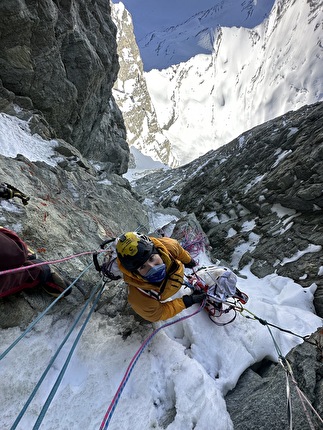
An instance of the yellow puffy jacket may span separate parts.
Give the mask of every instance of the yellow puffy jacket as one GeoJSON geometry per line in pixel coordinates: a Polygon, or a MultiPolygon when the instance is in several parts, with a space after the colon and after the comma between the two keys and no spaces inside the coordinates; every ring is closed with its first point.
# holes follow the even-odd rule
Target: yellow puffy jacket
{"type": "Polygon", "coordinates": [[[186,308],[182,298],[178,298],[171,301],[162,302],[175,294],[182,287],[184,272],[184,264],[189,263],[192,259],[189,253],[182,248],[177,240],[169,238],[159,238],[149,237],[153,242],[166,266],[166,278],[157,286],[148,282],[140,275],[129,271],[124,268],[118,259],[118,266],[123,275],[124,280],[127,284],[129,289],[128,294],[128,302],[136,313],[146,320],[153,322],[169,319],[186,308]]]}

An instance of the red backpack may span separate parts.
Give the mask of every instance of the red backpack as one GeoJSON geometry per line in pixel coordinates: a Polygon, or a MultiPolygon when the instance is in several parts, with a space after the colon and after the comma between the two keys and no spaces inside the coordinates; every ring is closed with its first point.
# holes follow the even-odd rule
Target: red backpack
{"type": "MultiPolygon", "coordinates": [[[[28,261],[28,257],[29,253],[27,245],[22,241],[16,233],[6,228],[0,227],[0,271],[8,270],[32,264],[32,261],[28,261]]],[[[40,281],[40,276],[42,271],[40,267],[36,267],[29,270],[25,270],[20,272],[11,273],[0,275],[0,298],[17,292],[26,288],[31,288],[36,286],[40,281]]]]}

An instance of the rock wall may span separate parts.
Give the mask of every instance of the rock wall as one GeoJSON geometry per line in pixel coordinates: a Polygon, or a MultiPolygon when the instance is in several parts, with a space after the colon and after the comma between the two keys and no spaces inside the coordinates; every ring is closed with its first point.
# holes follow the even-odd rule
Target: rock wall
{"type": "MultiPolygon", "coordinates": [[[[140,202],[138,197],[131,189],[128,181],[118,175],[104,173],[100,175],[73,149],[63,145],[55,149],[62,165],[50,166],[43,161],[31,162],[19,154],[16,159],[0,156],[0,181],[11,183],[31,198],[26,207],[16,198],[9,201],[0,199],[0,224],[15,231],[37,254],[44,261],[53,260],[87,251],[93,251],[98,249],[103,240],[115,237],[125,231],[137,229],[141,225],[147,227],[148,223],[147,215],[140,202]]],[[[48,304],[52,301],[52,297],[41,291],[24,292],[0,299],[0,327],[5,328],[9,326],[25,326],[48,304]]],[[[71,259],[57,266],[71,283],[92,261],[92,255],[71,259]]],[[[82,276],[77,285],[82,287],[86,294],[96,285],[102,281],[98,273],[93,267],[82,276]]],[[[69,296],[69,301],[63,307],[62,312],[68,312],[68,306],[72,308],[83,302],[84,298],[74,287],[74,293],[69,296]]],[[[116,287],[115,294],[125,294],[119,305],[126,306],[126,289],[116,287]]],[[[111,305],[109,312],[116,312],[115,307],[111,305]]]]}
{"type": "MultiPolygon", "coordinates": [[[[323,256],[322,245],[323,175],[323,133],[322,128],[323,102],[284,115],[246,132],[227,145],[209,153],[187,165],[167,172],[158,172],[136,181],[135,190],[168,208],[172,207],[195,214],[211,243],[213,258],[238,270],[246,264],[250,265],[252,271],[260,278],[274,272],[292,279],[306,288],[314,283],[318,286],[313,301],[318,315],[323,317],[323,277],[322,266],[323,256]]],[[[278,430],[289,427],[286,399],[286,373],[288,369],[265,359],[247,370],[240,378],[237,385],[226,397],[226,402],[235,430],[278,430]]],[[[312,412],[308,412],[309,422],[292,377],[320,416],[323,414],[322,328],[308,340],[295,348],[286,356],[292,372],[289,376],[294,430],[309,428],[322,429],[322,423],[312,412]]]]}
{"type": "Polygon", "coordinates": [[[133,145],[144,154],[150,156],[155,160],[160,161],[172,167],[177,167],[179,163],[171,149],[171,145],[167,137],[163,133],[159,125],[155,110],[149,94],[143,70],[143,66],[134,33],[131,16],[122,3],[112,4],[112,17],[117,27],[117,40],[120,69],[117,80],[114,86],[113,94],[118,105],[122,112],[125,123],[127,129],[129,146],[133,145]]]}
{"type": "Polygon", "coordinates": [[[39,121],[49,126],[46,131],[52,137],[59,137],[74,145],[87,158],[103,162],[102,168],[121,174],[127,171],[129,152],[123,119],[112,95],[112,88],[119,70],[116,40],[116,28],[111,19],[109,2],[102,0],[91,1],[79,0],[3,0],[0,4],[0,111],[29,119],[37,115],[39,121]]]}
{"type": "Polygon", "coordinates": [[[290,391],[289,397],[292,407],[292,429],[301,430],[309,428],[322,429],[322,424],[315,414],[311,412],[305,400],[300,397],[297,387],[303,392],[317,413],[322,417],[323,411],[322,397],[323,393],[323,362],[322,349],[323,331],[319,330],[310,339],[292,350],[286,357],[287,362],[280,364],[275,364],[265,360],[251,367],[241,376],[237,385],[226,397],[226,404],[234,425],[234,430],[256,430],[263,429],[278,430],[290,428],[289,422],[290,416],[287,406],[286,391],[286,374],[288,374],[290,391]],[[306,406],[307,413],[305,413],[304,406],[306,406]],[[289,374],[289,370],[294,375],[289,374]]]}

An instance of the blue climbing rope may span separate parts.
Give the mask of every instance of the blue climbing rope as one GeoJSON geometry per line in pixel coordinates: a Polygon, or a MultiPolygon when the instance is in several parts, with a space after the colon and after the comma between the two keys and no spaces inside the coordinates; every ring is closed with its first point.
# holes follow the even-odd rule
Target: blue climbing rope
{"type": "Polygon", "coordinates": [[[15,345],[17,345],[19,341],[25,337],[33,328],[49,311],[62,297],[66,292],[67,291],[72,288],[72,287],[90,268],[93,264],[94,263],[92,263],[87,266],[75,280],[70,284],[68,288],[63,291],[42,313],[35,319],[19,337],[0,355],[0,361],[13,349],[15,345]]]}
{"type": "Polygon", "coordinates": [[[94,311],[103,291],[105,284],[103,284],[98,293],[94,301],[90,311],[77,336],[74,342],[66,360],[54,385],[41,411],[33,428],[33,430],[38,430],[52,401],[62,380],[66,370],[71,360],[72,356],[79,341],[92,314],[94,311]]]}
{"type": "MultiPolygon", "coordinates": [[[[17,426],[21,420],[27,409],[29,405],[35,396],[37,392],[58,355],[65,344],[74,330],[77,324],[80,320],[89,304],[92,300],[97,291],[99,286],[96,286],[92,291],[90,296],[83,307],[75,321],[67,334],[59,346],[57,350],[51,359],[48,365],[33,390],[26,402],[24,406],[17,417],[10,430],[16,430],[17,426]]],[[[104,286],[103,284],[102,290],[104,286]]]]}

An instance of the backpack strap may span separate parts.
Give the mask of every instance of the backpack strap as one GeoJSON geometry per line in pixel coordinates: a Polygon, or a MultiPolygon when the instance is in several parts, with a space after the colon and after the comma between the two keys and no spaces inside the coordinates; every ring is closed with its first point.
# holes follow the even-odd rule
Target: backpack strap
{"type": "Polygon", "coordinates": [[[137,290],[146,295],[158,301],[160,301],[160,299],[161,293],[159,293],[153,290],[145,290],[138,287],[135,287],[137,290]]]}

